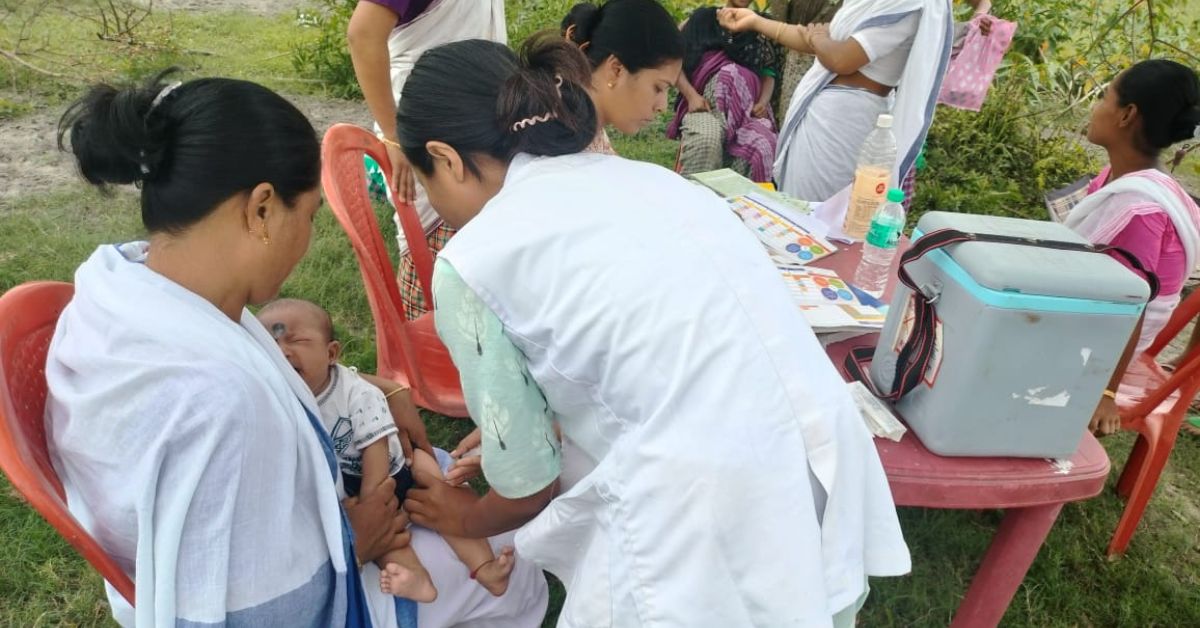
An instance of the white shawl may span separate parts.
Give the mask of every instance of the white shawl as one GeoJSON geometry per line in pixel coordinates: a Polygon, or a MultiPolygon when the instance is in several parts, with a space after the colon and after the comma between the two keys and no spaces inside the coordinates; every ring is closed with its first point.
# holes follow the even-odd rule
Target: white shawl
{"type": "MultiPolygon", "coordinates": [[[[1121,195],[1130,195],[1162,208],[1169,218],[1184,247],[1188,275],[1195,269],[1200,241],[1200,210],[1174,179],[1162,172],[1151,169],[1128,174],[1109,183],[1087,196],[1074,207],[1063,223],[1094,244],[1109,244],[1129,223],[1137,214],[1146,212],[1131,211],[1130,204],[1118,202],[1121,195]]],[[[1166,324],[1180,300],[1180,294],[1160,295],[1147,305],[1138,350],[1146,349],[1166,324]]]]}
{"type": "Polygon", "coordinates": [[[136,610],[110,588],[109,599],[118,622],[128,626],[221,625],[343,625],[362,604],[357,577],[346,577],[350,543],[331,470],[331,451],[324,448],[312,395],[279,351],[274,340],[247,310],[236,324],[207,301],[144,266],[145,242],[122,246],[102,246],[77,270],[75,298],[63,313],[50,346],[46,369],[48,386],[47,433],[53,459],[65,487],[71,511],[136,581],[136,610]]]}
{"type": "MultiPolygon", "coordinates": [[[[907,63],[895,93],[893,130],[897,139],[898,157],[893,176],[896,181],[901,181],[916,159],[933,118],[936,102],[949,60],[953,38],[953,24],[949,0],[847,0],[835,15],[830,25],[830,36],[836,40],[847,40],[855,33],[867,28],[893,24],[915,11],[922,13],[907,63]]],[[[774,171],[776,182],[781,181],[791,141],[804,117],[813,98],[835,78],[835,74],[814,59],[814,64],[797,86],[780,132],[774,171]]]]}

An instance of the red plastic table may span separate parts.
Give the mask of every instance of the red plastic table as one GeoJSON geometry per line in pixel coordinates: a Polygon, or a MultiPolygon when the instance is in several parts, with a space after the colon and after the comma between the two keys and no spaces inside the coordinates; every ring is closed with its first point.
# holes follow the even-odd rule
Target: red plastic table
{"type": "MultiPolygon", "coordinates": [[[[949,509],[1006,509],[1006,513],[954,617],[952,627],[997,626],[1065,503],[1092,498],[1102,491],[1110,468],[1106,451],[1091,434],[1085,434],[1076,453],[1067,461],[1051,461],[1042,459],[945,457],[932,454],[910,430],[898,443],[883,439],[874,439],[897,505],[949,509]]],[[[861,245],[853,245],[816,264],[837,271],[843,278],[850,278],[861,256],[861,245]]],[[[829,356],[840,371],[850,348],[875,345],[877,333],[828,346],[829,356]]]]}

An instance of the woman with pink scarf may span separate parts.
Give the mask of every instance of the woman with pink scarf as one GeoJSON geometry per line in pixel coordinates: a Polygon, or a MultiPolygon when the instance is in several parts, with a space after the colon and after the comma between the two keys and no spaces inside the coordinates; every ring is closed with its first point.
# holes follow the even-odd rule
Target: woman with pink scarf
{"type": "Polygon", "coordinates": [[[1160,295],[1147,306],[1138,337],[1131,338],[1129,350],[1093,418],[1092,430],[1107,435],[1119,427],[1114,392],[1131,356],[1149,346],[1165,325],[1180,300],[1183,284],[1196,265],[1200,242],[1200,209],[1178,182],[1161,170],[1160,155],[1169,145],[1200,136],[1200,80],[1194,70],[1170,60],[1147,60],[1126,69],[1114,79],[1093,111],[1087,135],[1091,142],[1106,149],[1110,162],[1090,184],[1088,196],[1071,210],[1064,223],[1095,244],[1115,245],[1132,253],[1160,279],[1160,295]]]}

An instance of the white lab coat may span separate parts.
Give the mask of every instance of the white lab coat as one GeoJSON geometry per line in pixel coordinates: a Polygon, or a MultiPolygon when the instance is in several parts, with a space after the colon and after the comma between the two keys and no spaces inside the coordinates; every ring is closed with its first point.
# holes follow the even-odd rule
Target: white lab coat
{"type": "Polygon", "coordinates": [[[868,575],[901,575],[911,567],[880,461],[851,397],[759,244],[718,197],[657,166],[594,153],[553,158],[517,157],[509,168],[504,188],[440,253],[501,320],[558,417],[565,439],[564,464],[578,480],[517,534],[517,553],[560,576],[569,591],[559,626],[828,626],[833,614],[858,600],[868,575]]]}

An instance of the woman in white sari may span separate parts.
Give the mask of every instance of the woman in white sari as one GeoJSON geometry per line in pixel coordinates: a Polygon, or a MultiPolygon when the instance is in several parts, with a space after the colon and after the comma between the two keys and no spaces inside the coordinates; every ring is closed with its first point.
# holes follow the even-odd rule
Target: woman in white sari
{"type": "MultiPolygon", "coordinates": [[[[417,59],[428,49],[449,42],[479,38],[503,43],[507,41],[503,0],[359,0],[348,24],[347,37],[352,63],[365,100],[377,127],[377,132],[386,146],[393,172],[388,196],[413,204],[418,214],[428,242],[434,254],[440,250],[453,234],[453,230],[444,224],[433,210],[423,190],[417,185],[398,145],[395,124],[395,110],[405,82],[417,59]]],[[[406,316],[411,319],[425,313],[429,308],[424,299],[398,216],[394,215],[400,259],[397,276],[406,316]]]]}
{"type": "Polygon", "coordinates": [[[516,538],[517,555],[555,573],[568,588],[559,626],[769,626],[850,625],[865,597],[867,575],[903,575],[911,566],[882,467],[848,390],[793,303],[775,267],[720,198],[660,167],[582,150],[592,141],[596,110],[586,89],[591,69],[574,49],[556,39],[529,42],[520,61],[505,47],[478,40],[451,44],[426,52],[412,73],[398,112],[402,146],[440,215],[461,230],[435,262],[436,327],[460,371],[468,407],[482,430],[482,469],[492,489],[482,497],[418,473],[405,505],[413,520],[446,533],[481,537],[523,525],[516,538]]]}
{"type": "MultiPolygon", "coordinates": [[[[84,178],[96,185],[137,183],[141,189],[141,213],[150,241],[101,246],[76,272],[75,297],[62,314],[47,356],[47,439],[72,512],[135,582],[136,608],[109,587],[113,615],[123,626],[396,626],[412,604],[381,594],[374,559],[408,538],[390,477],[369,496],[340,505],[342,490],[329,437],[320,424],[314,396],[246,305],[269,301],[308,249],[313,218],[321,203],[319,145],[311,124],[295,107],[266,88],[243,81],[208,79],[164,85],[158,76],[142,88],[95,87],[64,116],[60,138],[67,135],[84,178]]],[[[463,624],[529,628],[538,625],[547,599],[539,571],[526,566],[502,599],[473,584],[439,537],[422,530],[411,537],[443,595],[419,611],[423,628],[463,624]]],[[[402,429],[424,441],[420,419],[402,429]]],[[[400,413],[398,424],[416,416],[400,413]]]]}
{"type": "Polygon", "coordinates": [[[892,111],[898,154],[892,174],[894,184],[899,185],[912,169],[933,118],[936,101],[951,53],[953,30],[950,0],[846,0],[829,25],[790,25],[764,18],[747,9],[722,9],[720,15],[723,27],[737,31],[755,30],[794,50],[815,55],[815,62],[796,88],[779,135],[774,174],[781,190],[799,198],[817,201],[826,200],[853,182],[858,153],[880,114],[892,111]]]}

